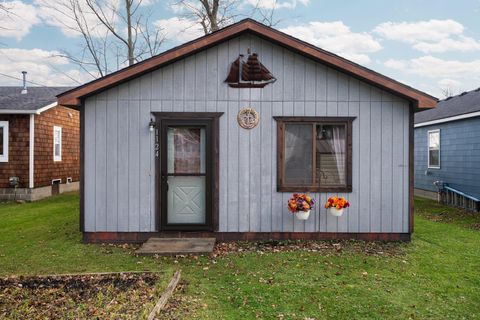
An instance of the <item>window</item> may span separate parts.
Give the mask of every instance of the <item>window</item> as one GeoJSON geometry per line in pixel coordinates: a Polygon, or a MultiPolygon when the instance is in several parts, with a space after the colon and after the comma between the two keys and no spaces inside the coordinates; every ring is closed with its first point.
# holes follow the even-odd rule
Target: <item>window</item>
{"type": "Polygon", "coordinates": [[[8,162],[8,152],[9,132],[9,122],[7,121],[0,121],[0,162],[8,162]]]}
{"type": "Polygon", "coordinates": [[[54,161],[61,161],[62,159],[62,128],[60,127],[54,126],[53,135],[53,145],[54,161]]]}
{"type": "Polygon", "coordinates": [[[352,123],[355,117],[275,117],[277,124],[277,137],[278,141],[277,160],[277,191],[288,192],[352,192],[352,186],[351,180],[352,176],[351,160],[352,156],[352,123]]]}
{"type": "Polygon", "coordinates": [[[436,130],[432,130],[428,131],[428,168],[440,169],[440,130],[438,129],[436,130]]]}

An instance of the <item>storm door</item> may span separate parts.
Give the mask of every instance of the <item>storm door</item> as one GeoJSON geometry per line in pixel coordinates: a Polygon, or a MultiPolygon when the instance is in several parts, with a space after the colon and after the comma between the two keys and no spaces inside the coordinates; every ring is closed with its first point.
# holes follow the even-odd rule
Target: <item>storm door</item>
{"type": "Polygon", "coordinates": [[[211,187],[211,123],[207,120],[163,120],[161,134],[162,139],[161,166],[161,211],[162,230],[211,230],[211,205],[210,201],[211,187]]]}

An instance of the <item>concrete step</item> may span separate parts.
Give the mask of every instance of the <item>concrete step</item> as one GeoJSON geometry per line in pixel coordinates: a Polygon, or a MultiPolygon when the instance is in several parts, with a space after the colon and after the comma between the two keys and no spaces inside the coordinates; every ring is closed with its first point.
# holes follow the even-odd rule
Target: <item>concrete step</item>
{"type": "Polygon", "coordinates": [[[216,238],[149,238],[136,252],[137,254],[146,255],[176,255],[197,254],[212,253],[216,238]]]}

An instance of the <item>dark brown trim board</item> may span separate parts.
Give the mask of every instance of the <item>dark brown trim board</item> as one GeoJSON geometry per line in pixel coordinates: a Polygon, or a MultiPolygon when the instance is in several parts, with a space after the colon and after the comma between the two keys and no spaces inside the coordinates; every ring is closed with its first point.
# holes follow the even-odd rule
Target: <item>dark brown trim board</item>
{"type": "Polygon", "coordinates": [[[85,231],[85,188],[84,184],[85,176],[85,167],[84,163],[85,157],[84,153],[85,151],[85,105],[83,99],[79,110],[80,114],[80,182],[79,180],[80,188],[80,230],[81,232],[85,231]]]}
{"type": "Polygon", "coordinates": [[[352,240],[375,241],[400,241],[409,242],[412,236],[408,233],[336,233],[314,232],[86,232],[82,234],[84,243],[141,243],[152,237],[176,237],[180,238],[185,237],[189,238],[194,237],[215,237],[219,242],[238,241],[284,240],[352,240]]]}
{"type": "MultiPolygon", "coordinates": [[[[196,230],[217,231],[219,223],[219,206],[218,202],[219,184],[219,117],[224,114],[220,112],[153,112],[156,124],[156,149],[161,152],[156,158],[156,197],[156,229],[164,231],[169,230],[187,230],[192,231],[196,230]],[[166,148],[165,141],[160,138],[166,126],[172,124],[182,125],[189,124],[201,124],[206,126],[207,130],[207,139],[210,143],[207,146],[207,184],[206,188],[207,206],[207,219],[205,224],[199,225],[168,225],[165,214],[166,210],[166,202],[161,200],[166,198],[166,194],[162,187],[167,174],[161,172],[166,165],[166,158],[161,156],[166,153],[166,148]]],[[[163,137],[166,137],[166,132],[163,133],[163,137]]]]}
{"type": "Polygon", "coordinates": [[[352,192],[352,145],[353,137],[352,124],[356,117],[313,117],[309,116],[287,117],[280,116],[276,117],[272,117],[277,121],[277,192],[352,192]],[[346,159],[346,173],[347,173],[345,186],[326,186],[315,184],[315,178],[312,185],[293,185],[285,183],[284,161],[285,139],[285,124],[289,123],[295,123],[312,124],[316,123],[329,124],[345,124],[347,132],[346,133],[347,142],[346,159]]]}
{"type": "MultiPolygon", "coordinates": [[[[133,65],[58,95],[58,104],[78,107],[81,103],[81,99],[137,77],[183,58],[221,43],[245,33],[250,33],[289,49],[315,61],[322,63],[361,80],[400,96],[414,103],[416,109],[431,108],[435,107],[438,99],[357,64],[341,57],[262,24],[251,19],[246,19],[226,27],[203,37],[199,38],[133,65]]],[[[224,62],[228,65],[229,61],[224,62]]]]}
{"type": "Polygon", "coordinates": [[[409,200],[409,223],[408,225],[409,229],[409,233],[413,233],[414,229],[414,139],[414,107],[412,103],[410,103],[409,112],[409,196],[408,194],[409,200]]]}

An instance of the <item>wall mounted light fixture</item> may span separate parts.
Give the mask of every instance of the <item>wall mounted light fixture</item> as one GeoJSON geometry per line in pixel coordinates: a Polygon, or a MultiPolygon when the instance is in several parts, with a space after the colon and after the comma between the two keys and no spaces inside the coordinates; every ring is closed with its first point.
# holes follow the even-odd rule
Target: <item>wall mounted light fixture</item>
{"type": "Polygon", "coordinates": [[[156,122],[151,118],[150,122],[149,123],[149,128],[150,132],[153,132],[154,131],[156,126],[156,122]]]}

